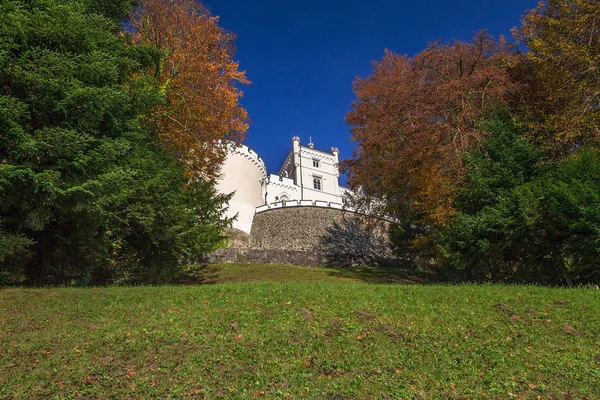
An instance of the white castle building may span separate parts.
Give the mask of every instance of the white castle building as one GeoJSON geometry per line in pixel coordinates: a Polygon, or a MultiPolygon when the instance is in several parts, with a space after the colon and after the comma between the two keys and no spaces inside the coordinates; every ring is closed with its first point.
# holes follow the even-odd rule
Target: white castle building
{"type": "Polygon", "coordinates": [[[312,141],[306,146],[302,145],[298,137],[293,137],[292,147],[277,174],[269,174],[261,157],[255,152],[244,145],[239,146],[229,145],[228,154],[221,169],[221,177],[217,184],[217,192],[228,194],[234,192],[225,216],[232,217],[237,215],[237,220],[233,222],[233,227],[249,234],[255,214],[281,207],[301,207],[306,206],[344,209],[345,194],[351,190],[339,185],[339,150],[333,146],[329,152],[315,149],[312,141]]]}

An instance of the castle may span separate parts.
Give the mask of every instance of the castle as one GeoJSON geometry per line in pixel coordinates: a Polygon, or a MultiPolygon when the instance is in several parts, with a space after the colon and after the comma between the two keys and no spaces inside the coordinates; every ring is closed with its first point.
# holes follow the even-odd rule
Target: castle
{"type": "Polygon", "coordinates": [[[316,149],[312,141],[305,147],[297,136],[292,141],[292,147],[277,174],[268,174],[265,164],[258,154],[244,145],[238,146],[229,143],[228,153],[221,170],[221,177],[217,184],[217,192],[228,194],[234,192],[225,216],[230,217],[237,215],[237,219],[233,222],[233,227],[248,234],[251,232],[255,215],[277,208],[290,207],[324,207],[343,210],[345,195],[350,190],[339,185],[339,150],[333,146],[329,152],[316,149]]]}
{"type": "Polygon", "coordinates": [[[268,174],[264,163],[257,153],[243,145],[228,144],[227,156],[222,166],[220,179],[217,183],[217,192],[224,194],[233,193],[226,216],[231,217],[237,216],[228,235],[227,246],[216,250],[209,258],[209,262],[241,262],[287,264],[319,266],[375,265],[393,259],[387,231],[387,222],[380,220],[381,224],[368,226],[362,223],[366,214],[358,213],[345,202],[351,193],[349,189],[339,185],[339,150],[333,146],[330,151],[316,149],[311,140],[305,147],[297,136],[292,141],[292,147],[277,174],[268,174]]]}

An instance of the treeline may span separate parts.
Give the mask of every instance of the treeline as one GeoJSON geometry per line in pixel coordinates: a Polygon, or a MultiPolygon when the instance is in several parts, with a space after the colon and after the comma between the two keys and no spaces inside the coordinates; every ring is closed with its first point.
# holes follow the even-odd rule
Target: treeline
{"type": "Polygon", "coordinates": [[[400,221],[391,232],[399,256],[424,268],[433,269],[453,278],[479,281],[524,282],[566,285],[600,283],[600,3],[584,0],[547,0],[524,15],[521,26],[513,31],[513,40],[493,37],[485,32],[478,33],[471,42],[433,43],[413,58],[387,52],[368,78],[355,80],[354,89],[357,97],[347,118],[358,151],[345,163],[351,187],[362,190],[365,198],[357,199],[400,221]]]}
{"type": "Polygon", "coordinates": [[[212,188],[216,170],[226,153],[217,143],[222,140],[241,140],[247,128],[247,113],[237,102],[241,94],[235,83],[248,83],[233,60],[233,36],[219,27],[215,18],[194,1],[154,0],[36,0],[0,0],[0,284],[59,284],[162,283],[177,277],[181,263],[196,259],[221,244],[224,229],[230,222],[219,217],[227,199],[212,188]]]}

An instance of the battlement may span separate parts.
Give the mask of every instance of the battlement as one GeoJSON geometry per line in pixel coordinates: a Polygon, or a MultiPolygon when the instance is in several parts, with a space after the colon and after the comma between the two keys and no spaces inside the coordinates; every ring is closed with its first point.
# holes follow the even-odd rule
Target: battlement
{"type": "Polygon", "coordinates": [[[263,159],[254,150],[243,144],[237,145],[233,143],[228,143],[228,150],[233,153],[239,154],[243,156],[248,159],[260,168],[264,178],[268,177],[267,176],[267,171],[266,166],[263,159]]]}
{"type": "Polygon", "coordinates": [[[284,200],[280,201],[274,202],[257,207],[255,210],[256,214],[274,209],[293,207],[316,207],[336,209],[354,212],[355,210],[340,203],[331,202],[316,200],[284,200]]]}
{"type": "Polygon", "coordinates": [[[296,189],[300,187],[296,185],[295,186],[294,180],[290,178],[283,177],[279,175],[275,174],[270,174],[269,179],[269,185],[274,185],[280,187],[296,189]]]}

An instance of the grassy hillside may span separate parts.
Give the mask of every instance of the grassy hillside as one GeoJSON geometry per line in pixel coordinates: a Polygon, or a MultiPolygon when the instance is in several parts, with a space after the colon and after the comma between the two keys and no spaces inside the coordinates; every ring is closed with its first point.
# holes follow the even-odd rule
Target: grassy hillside
{"type": "Polygon", "coordinates": [[[597,290],[544,288],[525,286],[370,285],[352,282],[350,277],[324,282],[260,282],[191,286],[73,289],[0,289],[0,398],[94,397],[133,398],[317,398],[321,399],[366,398],[600,398],[600,295],[597,290]]]}
{"type": "Polygon", "coordinates": [[[203,266],[193,266],[188,270],[189,276],[183,283],[231,283],[254,282],[300,282],[315,283],[319,282],[368,283],[431,283],[435,277],[409,270],[397,268],[373,268],[363,267],[331,268],[317,267],[269,265],[265,264],[212,264],[203,266]]]}

